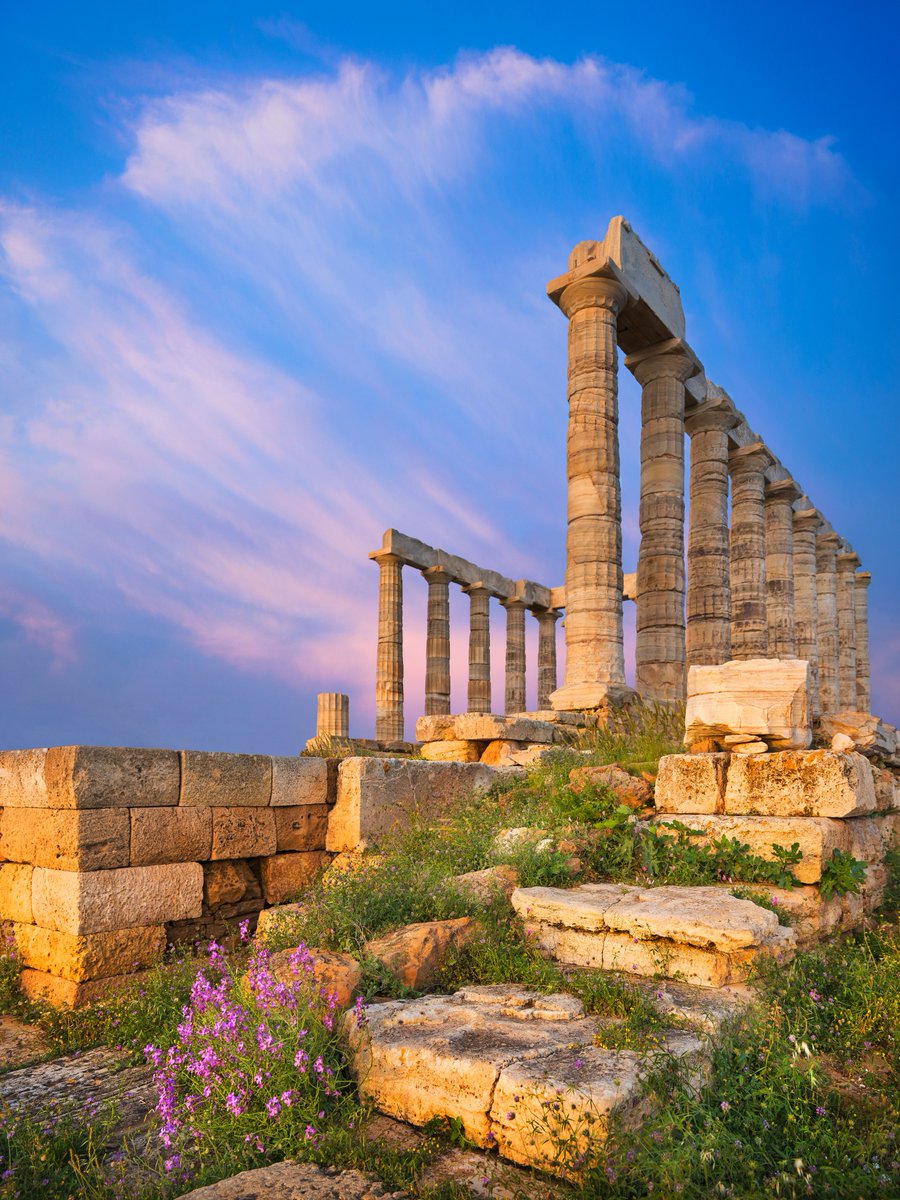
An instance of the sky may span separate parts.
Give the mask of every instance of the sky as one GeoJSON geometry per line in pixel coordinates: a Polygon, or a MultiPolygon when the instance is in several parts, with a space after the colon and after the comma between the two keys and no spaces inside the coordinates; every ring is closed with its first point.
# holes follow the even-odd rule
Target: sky
{"type": "MultiPolygon", "coordinates": [[[[105,3],[0,3],[0,660],[0,745],[125,744],[293,754],[314,731],[317,691],[348,691],[353,732],[372,736],[377,570],[367,557],[390,526],[510,576],[557,586],[564,577],[566,323],[544,294],[575,242],[602,237],[610,216],[623,213],[681,288],[690,346],[873,574],[869,592],[874,712],[900,723],[900,579],[897,462],[898,99],[896,61],[900,9],[895,3],[838,3],[430,4],[105,3]]],[[[620,378],[624,569],[633,569],[637,553],[639,388],[623,368],[620,378]]],[[[423,706],[425,581],[406,570],[407,734],[423,706]]],[[[453,711],[464,708],[467,601],[453,595],[453,711]]],[[[502,609],[494,618],[494,696],[502,697],[502,609]]],[[[626,638],[633,642],[633,606],[626,606],[626,638]]]]}

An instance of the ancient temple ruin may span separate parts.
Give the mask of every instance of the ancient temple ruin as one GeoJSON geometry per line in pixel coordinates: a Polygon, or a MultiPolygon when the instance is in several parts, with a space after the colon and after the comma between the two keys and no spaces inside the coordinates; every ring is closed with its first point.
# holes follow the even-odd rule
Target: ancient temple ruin
{"type": "Polygon", "coordinates": [[[504,713],[520,714],[526,707],[525,613],[539,622],[538,708],[559,713],[602,709],[629,699],[623,649],[623,600],[636,602],[635,688],[643,700],[683,702],[687,667],[738,660],[799,658],[810,662],[810,715],[870,708],[867,601],[870,573],[858,570],[861,561],[723,389],[706,377],[701,359],[688,342],[679,289],[623,217],[614,217],[602,241],[581,241],[569,255],[568,271],[548,284],[548,295],[568,319],[567,521],[565,582],[561,587],[512,580],[391,529],[381,547],[370,555],[380,568],[376,684],[376,740],[393,743],[404,736],[403,621],[403,566],[421,572],[428,584],[425,715],[450,713],[450,584],[460,586],[470,600],[468,712],[491,713],[490,599],[506,608],[504,713]],[[618,349],[642,388],[639,522],[641,538],[635,574],[623,573],[617,383],[618,349]],[[565,678],[558,686],[555,626],[564,614],[565,678]],[[685,534],[685,432],[690,439],[687,526],[685,534]]]}

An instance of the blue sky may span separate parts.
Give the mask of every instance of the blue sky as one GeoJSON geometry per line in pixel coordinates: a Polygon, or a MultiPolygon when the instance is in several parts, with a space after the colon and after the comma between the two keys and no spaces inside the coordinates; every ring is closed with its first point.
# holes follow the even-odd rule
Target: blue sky
{"type": "MultiPolygon", "coordinates": [[[[681,287],[691,346],[874,574],[870,591],[874,709],[900,721],[900,568],[896,552],[898,181],[895,5],[828,5],[565,5],[336,5],[9,4],[0,11],[0,615],[2,745],[90,742],[293,752],[312,731],[316,690],[349,690],[354,730],[371,732],[376,572],[366,557],[390,524],[512,576],[561,583],[564,557],[565,321],[543,295],[575,241],[601,236],[611,215],[624,213],[681,287]]],[[[638,388],[622,373],[621,416],[626,570],[637,557],[638,388]]],[[[425,583],[407,573],[408,728],[421,707],[425,583]]],[[[465,603],[454,596],[454,701],[464,704],[465,603]]],[[[502,695],[502,625],[497,621],[495,686],[502,695]]]]}

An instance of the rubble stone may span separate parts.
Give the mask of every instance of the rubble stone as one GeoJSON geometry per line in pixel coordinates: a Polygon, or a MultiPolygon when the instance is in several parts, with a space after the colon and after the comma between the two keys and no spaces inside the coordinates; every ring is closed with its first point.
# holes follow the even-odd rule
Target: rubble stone
{"type": "Polygon", "coordinates": [[[451,879],[452,886],[470,895],[478,902],[488,904],[500,893],[508,899],[518,884],[518,873],[510,866],[502,864],[496,866],[459,875],[451,879]]]}
{"type": "MultiPolygon", "coordinates": [[[[362,979],[362,969],[351,955],[318,948],[309,948],[313,976],[318,986],[337,997],[339,1007],[349,1007],[357,993],[362,979]]],[[[286,983],[297,976],[291,962],[293,948],[277,952],[272,957],[268,966],[276,978],[286,983]]]]}
{"type": "Polygon", "coordinates": [[[480,760],[481,743],[457,739],[447,739],[427,742],[423,743],[420,751],[422,758],[428,761],[443,761],[476,762],[480,760]]]}
{"type": "Polygon", "coordinates": [[[477,923],[469,917],[461,918],[412,924],[366,943],[366,952],[390,970],[405,987],[423,991],[435,983],[450,950],[461,950],[473,936],[477,923]]]}
{"type": "Polygon", "coordinates": [[[702,739],[711,738],[721,739],[730,734],[752,734],[778,749],[807,748],[811,742],[810,715],[808,705],[809,665],[805,660],[757,658],[717,664],[689,667],[685,742],[689,746],[702,739]]]}
{"type": "Polygon", "coordinates": [[[570,789],[577,795],[588,786],[603,786],[609,788],[620,802],[634,809],[640,809],[652,803],[653,793],[647,781],[633,776],[617,764],[577,767],[569,772],[570,789]]]}
{"type": "Polygon", "coordinates": [[[388,1192],[382,1184],[355,1170],[341,1170],[302,1163],[284,1161],[276,1164],[242,1172],[230,1178],[191,1191],[183,1196],[183,1200],[405,1200],[406,1192],[388,1192]]]}

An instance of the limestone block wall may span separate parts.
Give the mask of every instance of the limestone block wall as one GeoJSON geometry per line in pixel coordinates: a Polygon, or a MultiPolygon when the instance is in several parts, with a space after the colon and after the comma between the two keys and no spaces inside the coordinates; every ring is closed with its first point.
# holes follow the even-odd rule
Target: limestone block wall
{"type": "Polygon", "coordinates": [[[329,859],[326,849],[328,815],[337,797],[337,764],[321,759],[166,750],[71,746],[0,752],[0,921],[14,935],[23,964],[24,991],[65,1004],[84,1003],[161,959],[167,944],[225,934],[229,924],[247,917],[252,925],[265,905],[280,903],[301,889],[329,859]]]}

